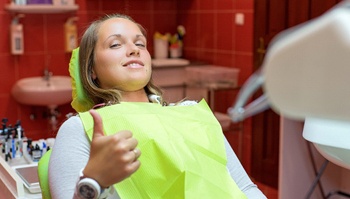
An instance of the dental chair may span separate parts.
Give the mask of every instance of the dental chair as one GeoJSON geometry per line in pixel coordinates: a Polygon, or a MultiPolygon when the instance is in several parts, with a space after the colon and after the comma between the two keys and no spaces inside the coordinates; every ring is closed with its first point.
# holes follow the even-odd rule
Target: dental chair
{"type": "MultiPolygon", "coordinates": [[[[251,76],[242,88],[233,107],[227,110],[233,122],[239,121],[265,110],[270,107],[276,112],[287,118],[304,121],[303,137],[314,145],[321,155],[329,161],[346,169],[350,169],[350,69],[350,1],[346,0],[340,3],[321,16],[315,19],[280,33],[272,42],[267,52],[262,67],[251,76]],[[259,87],[263,88],[264,94],[252,103],[244,105],[259,87]]],[[[342,196],[350,197],[349,193],[342,196]]]]}
{"type": "Polygon", "coordinates": [[[38,172],[39,182],[41,190],[42,195],[42,199],[51,199],[48,177],[48,169],[50,157],[52,150],[49,150],[43,155],[38,163],[38,172]]]}
{"type": "MultiPolygon", "coordinates": [[[[350,90],[349,82],[350,66],[350,1],[343,1],[320,17],[285,31],[277,36],[270,45],[261,69],[252,75],[241,89],[235,105],[227,111],[233,121],[237,122],[265,110],[270,107],[282,116],[297,120],[305,121],[303,134],[304,138],[315,145],[316,149],[328,160],[342,167],[350,169],[350,90]],[[246,106],[245,104],[256,90],[261,87],[265,94],[246,106]]],[[[39,161],[38,169],[40,185],[44,199],[51,198],[48,183],[48,166],[50,150],[39,161]]]]}
{"type": "MultiPolygon", "coordinates": [[[[88,102],[86,95],[82,90],[82,85],[80,79],[79,70],[79,48],[78,48],[74,50],[73,50],[69,65],[69,69],[70,75],[72,78],[72,85],[73,93],[72,91],[73,99],[72,103],[77,110],[78,111],[83,111],[84,108],[86,104],[93,103],[89,101],[88,102]]],[[[49,190],[48,171],[48,167],[52,149],[45,153],[38,163],[38,172],[39,182],[42,194],[42,198],[45,199],[51,199],[50,188],[49,190]]]]}

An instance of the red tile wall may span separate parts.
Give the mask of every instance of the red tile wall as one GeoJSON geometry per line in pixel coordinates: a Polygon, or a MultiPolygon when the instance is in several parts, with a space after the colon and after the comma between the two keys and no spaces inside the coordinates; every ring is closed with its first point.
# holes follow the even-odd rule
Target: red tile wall
{"type": "MultiPolygon", "coordinates": [[[[46,65],[54,75],[69,75],[68,66],[70,54],[64,52],[64,37],[63,26],[68,17],[78,16],[78,31],[80,36],[91,21],[105,14],[119,12],[130,15],[148,30],[149,52],[153,53],[152,37],[155,31],[162,33],[175,33],[177,25],[184,25],[186,29],[186,34],[184,38],[184,58],[205,61],[211,64],[240,68],[239,85],[243,83],[252,72],[253,4],[255,0],[132,0],[119,0],[115,1],[107,0],[75,0],[79,8],[77,12],[53,14],[27,14],[20,20],[24,27],[24,55],[16,56],[10,54],[9,35],[9,26],[13,15],[4,9],[9,0],[0,0],[0,25],[1,29],[0,36],[0,64],[1,68],[0,79],[0,118],[8,118],[10,124],[14,124],[17,120],[21,120],[27,136],[36,139],[55,136],[56,132],[49,124],[48,111],[45,107],[32,107],[18,104],[11,96],[10,92],[13,84],[19,79],[31,76],[41,76],[46,65]],[[236,13],[242,13],[246,19],[244,25],[235,25],[235,17],[236,13]]],[[[250,143],[251,137],[250,122],[248,119],[244,124],[243,142],[238,144],[243,145],[240,159],[248,171],[250,162],[250,143]]],[[[215,108],[223,113],[234,101],[236,92],[220,92],[217,97],[218,103],[215,108]]],[[[65,120],[65,115],[73,111],[69,104],[57,108],[60,113],[58,120],[59,125],[65,120]]],[[[231,143],[237,143],[237,133],[232,133],[227,136],[231,143]]]]}

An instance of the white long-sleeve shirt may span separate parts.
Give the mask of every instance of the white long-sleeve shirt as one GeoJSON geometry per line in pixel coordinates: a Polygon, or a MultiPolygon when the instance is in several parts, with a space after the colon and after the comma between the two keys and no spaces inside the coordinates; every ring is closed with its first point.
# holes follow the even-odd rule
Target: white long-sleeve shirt
{"type": "MultiPolygon", "coordinates": [[[[53,199],[60,199],[77,198],[75,193],[76,187],[79,177],[79,172],[84,168],[88,161],[90,152],[90,142],[85,132],[81,119],[77,116],[73,116],[63,123],[58,132],[52,152],[49,165],[49,182],[51,195],[53,199]]],[[[227,166],[228,171],[235,182],[242,192],[244,192],[249,199],[266,199],[264,195],[250,179],[231,147],[227,140],[225,138],[225,147],[228,161],[227,166]]],[[[107,199],[118,199],[120,198],[117,192],[111,187],[107,199]]]]}

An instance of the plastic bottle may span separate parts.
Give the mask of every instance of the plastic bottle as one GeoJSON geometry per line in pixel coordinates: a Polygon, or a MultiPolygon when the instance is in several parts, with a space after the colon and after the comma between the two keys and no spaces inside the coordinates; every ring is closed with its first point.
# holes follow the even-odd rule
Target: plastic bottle
{"type": "Polygon", "coordinates": [[[47,151],[47,146],[46,142],[43,142],[42,145],[42,151],[41,156],[43,156],[47,151]]]}
{"type": "Polygon", "coordinates": [[[23,29],[23,25],[19,23],[19,18],[25,16],[22,14],[15,16],[12,21],[10,29],[11,41],[11,53],[14,55],[20,55],[24,53],[24,46],[23,29]]]}
{"type": "Polygon", "coordinates": [[[16,152],[16,158],[19,158],[23,156],[23,146],[22,133],[22,129],[20,125],[19,124],[16,130],[17,132],[17,144],[18,146],[16,152]]]}
{"type": "Polygon", "coordinates": [[[72,17],[68,19],[64,25],[65,39],[65,44],[66,52],[71,52],[76,48],[78,47],[78,39],[77,26],[75,22],[77,21],[77,17],[72,17]]]}
{"type": "Polygon", "coordinates": [[[27,142],[27,153],[30,155],[32,155],[32,151],[34,150],[34,146],[32,144],[32,139],[28,139],[27,142]]]}
{"type": "Polygon", "coordinates": [[[40,160],[42,152],[39,145],[37,144],[36,144],[33,151],[32,152],[32,159],[34,162],[38,162],[40,160]]]}

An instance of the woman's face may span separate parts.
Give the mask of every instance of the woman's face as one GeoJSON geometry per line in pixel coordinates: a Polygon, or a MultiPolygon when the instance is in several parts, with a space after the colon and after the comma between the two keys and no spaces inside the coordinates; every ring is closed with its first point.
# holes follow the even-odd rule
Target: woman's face
{"type": "Polygon", "coordinates": [[[102,23],[98,32],[98,39],[95,48],[95,64],[93,67],[92,79],[97,78],[101,88],[115,88],[124,91],[136,91],[144,88],[150,80],[152,70],[151,67],[151,57],[146,47],[146,39],[137,25],[133,22],[127,19],[121,18],[111,18],[102,23]]]}

